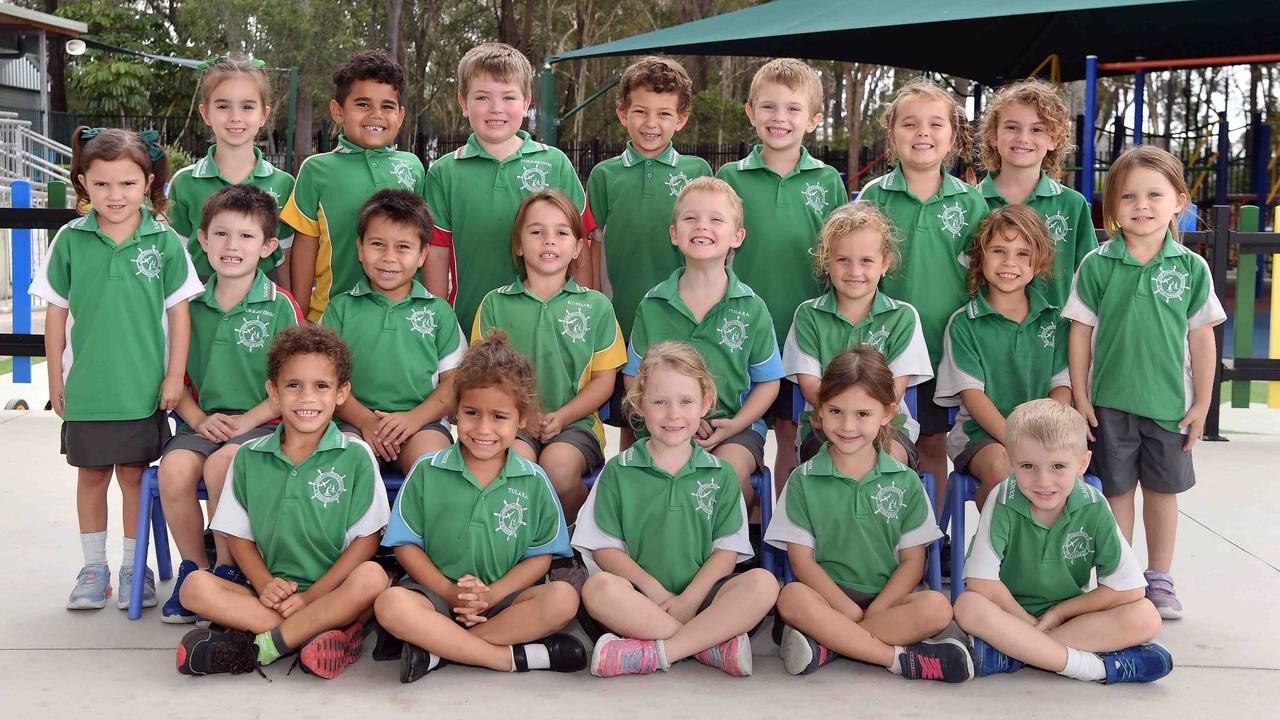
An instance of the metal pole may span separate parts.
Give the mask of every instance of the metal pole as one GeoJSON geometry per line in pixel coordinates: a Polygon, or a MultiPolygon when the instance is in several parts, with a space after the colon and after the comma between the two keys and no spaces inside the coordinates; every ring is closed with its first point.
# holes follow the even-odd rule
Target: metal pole
{"type": "MultiPolygon", "coordinates": [[[[31,229],[13,228],[11,232],[12,321],[14,334],[30,334],[32,325],[32,303],[29,291],[32,274],[32,264],[31,229]]],[[[31,182],[18,180],[11,183],[11,208],[31,208],[31,182]]],[[[17,383],[31,383],[31,357],[13,357],[12,364],[13,381],[17,383]]]]}
{"type": "Polygon", "coordinates": [[[1098,60],[1096,55],[1087,55],[1086,60],[1085,97],[1085,106],[1082,149],[1082,177],[1081,191],[1087,201],[1094,202],[1095,135],[1094,130],[1096,118],[1096,89],[1098,60]]]}
{"type": "Polygon", "coordinates": [[[1230,148],[1228,132],[1228,124],[1226,111],[1217,113],[1218,121],[1218,136],[1216,166],[1215,203],[1219,205],[1226,205],[1228,201],[1228,178],[1230,154],[1230,148]]]}
{"type": "Polygon", "coordinates": [[[297,173],[294,164],[296,154],[296,108],[298,100],[299,86],[298,69],[292,66],[289,70],[287,125],[286,167],[289,174],[297,173]]]}
{"type": "Polygon", "coordinates": [[[538,121],[538,125],[540,140],[547,145],[557,145],[558,120],[556,116],[555,87],[554,71],[551,58],[547,56],[544,60],[540,81],[540,107],[538,121]]]}
{"type": "MultiPolygon", "coordinates": [[[[1211,232],[1212,243],[1211,268],[1215,291],[1218,295],[1220,302],[1225,301],[1226,285],[1226,274],[1229,252],[1231,207],[1224,205],[1215,205],[1212,211],[1213,225],[1211,232]]],[[[1209,408],[1203,433],[1203,439],[1209,441],[1227,441],[1219,432],[1221,386],[1223,375],[1224,324],[1221,323],[1214,327],[1215,347],[1215,375],[1209,408]]]]}
{"type": "MultiPolygon", "coordinates": [[[[1255,292],[1257,255],[1243,252],[1237,256],[1237,280],[1235,292],[1236,307],[1233,352],[1233,358],[1253,358],[1253,339],[1255,323],[1255,292]]],[[[1239,208],[1238,221],[1238,231],[1243,232],[1256,232],[1259,228],[1259,208],[1255,205],[1246,205],[1239,208]]],[[[1237,379],[1233,383],[1231,395],[1231,407],[1236,408],[1245,408],[1249,407],[1250,381],[1237,379]]]]}
{"type": "MultiPolygon", "coordinates": [[[[1138,69],[1135,74],[1135,83],[1133,141],[1134,145],[1141,145],[1143,141],[1145,80],[1146,69],[1138,69]]],[[[1141,62],[1146,58],[1138,57],[1137,61],[1141,62]]]]}

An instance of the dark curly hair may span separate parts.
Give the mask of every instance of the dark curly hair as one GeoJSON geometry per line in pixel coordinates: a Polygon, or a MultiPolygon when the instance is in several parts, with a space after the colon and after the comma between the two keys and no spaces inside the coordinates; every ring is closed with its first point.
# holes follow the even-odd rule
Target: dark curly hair
{"type": "Polygon", "coordinates": [[[264,239],[275,238],[277,233],[279,209],[274,198],[264,191],[250,185],[230,185],[217,191],[206,200],[201,211],[199,229],[207,232],[213,218],[220,213],[233,212],[249,217],[258,223],[262,230],[264,239]]]}
{"type": "Polygon", "coordinates": [[[402,101],[406,84],[404,70],[388,55],[382,51],[370,50],[354,54],[335,70],[333,80],[335,87],[334,98],[340,105],[344,103],[356,81],[369,80],[394,87],[398,99],[402,101]]]}
{"type": "Polygon", "coordinates": [[[498,387],[510,394],[526,427],[535,427],[540,411],[535,375],[528,359],[509,344],[507,334],[500,329],[493,329],[482,339],[470,346],[455,373],[455,406],[460,402],[464,393],[470,390],[498,387]]]}
{"type": "Polygon", "coordinates": [[[316,354],[326,357],[333,365],[337,373],[339,386],[350,383],[352,354],[344,340],[329,328],[313,324],[304,324],[286,329],[274,337],[268,355],[268,377],[272,383],[276,383],[286,362],[297,355],[316,354]]]}
{"type": "Polygon", "coordinates": [[[677,109],[679,113],[689,112],[692,96],[692,82],[685,68],[673,59],[655,56],[645,56],[627,67],[621,77],[619,94],[616,103],[617,108],[625,110],[630,106],[631,93],[639,88],[658,94],[674,93],[678,96],[677,109]]]}
{"type": "Polygon", "coordinates": [[[369,224],[373,219],[379,218],[410,227],[416,232],[421,241],[421,248],[425,248],[428,244],[434,228],[433,218],[427,205],[420,196],[405,190],[385,189],[377,192],[361,207],[357,217],[357,237],[362,243],[369,224]]]}

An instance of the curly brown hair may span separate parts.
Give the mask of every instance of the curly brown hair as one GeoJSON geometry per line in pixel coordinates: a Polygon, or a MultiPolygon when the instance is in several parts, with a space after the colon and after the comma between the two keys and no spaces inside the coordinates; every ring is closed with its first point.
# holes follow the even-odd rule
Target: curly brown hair
{"type": "Polygon", "coordinates": [[[1034,109],[1043,124],[1054,146],[1041,161],[1041,168],[1051,179],[1060,180],[1064,158],[1076,150],[1070,141],[1071,119],[1070,108],[1056,87],[1040,79],[1027,79],[1009,85],[1000,90],[991,101],[983,116],[979,133],[981,164],[990,174],[999,174],[1002,162],[998,149],[997,140],[1001,112],[1014,104],[1024,104],[1034,109]]]}
{"type": "Polygon", "coordinates": [[[1008,205],[995,209],[981,221],[969,251],[966,285],[970,295],[974,295],[987,284],[983,271],[984,255],[993,239],[1002,238],[1010,233],[1024,239],[1030,246],[1032,254],[1032,268],[1034,275],[1046,279],[1051,277],[1056,250],[1055,245],[1041,216],[1034,210],[1024,205],[1008,205]]]}
{"type": "Polygon", "coordinates": [[[891,162],[898,163],[897,152],[892,143],[892,132],[900,111],[901,104],[908,99],[924,99],[942,102],[949,108],[950,123],[953,133],[953,143],[943,161],[944,168],[958,157],[965,161],[966,165],[965,181],[974,184],[974,173],[969,160],[973,155],[973,132],[964,107],[955,97],[927,79],[915,79],[903,85],[883,112],[880,119],[881,126],[888,132],[887,153],[891,162]]]}
{"type": "Polygon", "coordinates": [[[689,112],[692,96],[692,82],[685,68],[673,59],[655,56],[645,56],[627,67],[621,77],[616,107],[622,110],[629,108],[631,93],[638,89],[644,89],[657,94],[676,94],[678,98],[677,103],[677,111],[682,114],[689,112]]]}
{"type": "Polygon", "coordinates": [[[284,365],[292,358],[298,355],[313,354],[322,355],[332,363],[337,374],[339,387],[350,383],[351,363],[351,352],[344,340],[328,327],[308,323],[286,329],[275,336],[268,353],[268,377],[272,383],[277,382],[284,365]]]}
{"type": "Polygon", "coordinates": [[[483,338],[469,347],[454,375],[454,406],[459,404],[464,393],[470,390],[498,387],[507,392],[513,400],[526,428],[535,426],[541,411],[535,376],[529,360],[510,345],[506,332],[494,328],[483,338]]]}
{"type": "Polygon", "coordinates": [[[891,219],[872,203],[863,201],[855,201],[841,206],[828,215],[818,235],[818,243],[810,252],[814,260],[815,278],[822,279],[827,275],[827,266],[832,261],[834,242],[862,230],[870,230],[881,237],[881,250],[888,259],[885,268],[886,275],[897,266],[901,259],[896,236],[896,231],[891,219]]]}
{"type": "Polygon", "coordinates": [[[403,101],[406,84],[404,69],[383,51],[369,50],[354,54],[335,70],[333,75],[334,91],[334,100],[340,105],[344,103],[356,82],[366,80],[391,86],[396,92],[398,100],[403,101]]]}

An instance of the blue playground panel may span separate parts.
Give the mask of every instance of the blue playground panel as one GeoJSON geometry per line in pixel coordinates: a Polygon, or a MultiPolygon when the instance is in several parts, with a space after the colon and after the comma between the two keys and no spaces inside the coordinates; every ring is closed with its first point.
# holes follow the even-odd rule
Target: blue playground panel
{"type": "MultiPolygon", "coordinates": [[[[1257,313],[1255,317],[1251,358],[1268,358],[1270,317],[1268,313],[1257,313]]],[[[1224,325],[1224,340],[1223,357],[1234,357],[1235,314],[1229,315],[1224,325]]]]}

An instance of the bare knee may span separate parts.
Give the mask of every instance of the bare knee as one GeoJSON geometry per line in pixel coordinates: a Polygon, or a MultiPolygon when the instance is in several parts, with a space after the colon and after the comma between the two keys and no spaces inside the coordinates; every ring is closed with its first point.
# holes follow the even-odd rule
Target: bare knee
{"type": "Polygon", "coordinates": [[[582,590],[581,601],[591,611],[608,606],[620,600],[627,591],[633,590],[630,582],[620,577],[607,572],[602,572],[591,575],[585,582],[582,590]]]}
{"type": "Polygon", "coordinates": [[[200,458],[198,454],[183,450],[174,450],[164,457],[157,471],[157,485],[162,498],[169,499],[182,499],[193,493],[200,474],[200,458]]]}
{"type": "Polygon", "coordinates": [[[1150,601],[1144,597],[1123,607],[1125,608],[1124,622],[1126,626],[1132,628],[1134,633],[1148,640],[1154,638],[1159,632],[1162,626],[1162,620],[1157,609],[1150,601]]]}
{"type": "Polygon", "coordinates": [[[372,561],[366,561],[358,565],[347,578],[342,585],[359,598],[367,598],[366,604],[370,603],[388,587],[388,576],[381,566],[372,561]]]}
{"type": "Polygon", "coordinates": [[[411,624],[416,610],[420,609],[415,601],[415,592],[401,587],[392,587],[385,590],[378,595],[374,603],[374,610],[378,623],[394,636],[401,637],[411,624]]]}
{"type": "Polygon", "coordinates": [[[971,634],[981,635],[988,625],[992,612],[1000,612],[999,608],[986,597],[972,591],[965,591],[957,599],[953,609],[954,619],[961,628],[971,634]]]}
{"type": "Polygon", "coordinates": [[[550,623],[562,626],[568,624],[576,615],[579,604],[579,594],[570,583],[562,581],[553,581],[543,586],[542,593],[542,611],[545,619],[550,623]]]}
{"type": "Polygon", "coordinates": [[[779,594],[779,588],[777,579],[772,573],[760,568],[755,568],[735,578],[734,582],[752,596],[768,602],[769,606],[773,606],[776,602],[779,594]]]}
{"type": "Polygon", "coordinates": [[[920,605],[922,618],[926,626],[931,629],[931,635],[939,632],[947,627],[953,619],[953,608],[946,596],[939,592],[930,590],[918,592],[912,602],[920,605]]]}
{"type": "Polygon", "coordinates": [[[812,589],[800,582],[792,582],[784,586],[779,593],[776,601],[778,613],[784,620],[794,619],[806,615],[812,607],[815,593],[812,589]]]}
{"type": "Polygon", "coordinates": [[[189,574],[184,580],[180,590],[180,598],[184,607],[189,607],[208,596],[216,587],[218,579],[209,572],[204,570],[197,570],[189,574]]]}

